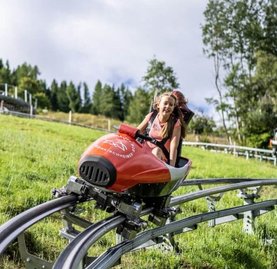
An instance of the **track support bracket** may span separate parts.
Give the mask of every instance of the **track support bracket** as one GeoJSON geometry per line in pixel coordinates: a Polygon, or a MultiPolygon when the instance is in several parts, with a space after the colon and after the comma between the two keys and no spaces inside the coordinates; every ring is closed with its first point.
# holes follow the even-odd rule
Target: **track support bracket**
{"type": "Polygon", "coordinates": [[[25,237],[24,233],[23,233],[18,236],[18,239],[19,251],[22,261],[26,262],[25,263],[25,268],[28,269],[39,269],[37,268],[46,269],[52,269],[53,265],[53,262],[50,262],[42,259],[34,255],[29,253],[27,248],[26,245],[25,237]]]}

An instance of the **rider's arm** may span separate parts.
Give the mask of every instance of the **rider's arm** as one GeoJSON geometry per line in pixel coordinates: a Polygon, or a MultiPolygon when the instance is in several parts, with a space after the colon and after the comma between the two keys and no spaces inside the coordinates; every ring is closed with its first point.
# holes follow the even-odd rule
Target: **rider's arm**
{"type": "Polygon", "coordinates": [[[173,131],[170,144],[170,165],[175,166],[177,155],[177,150],[180,139],[181,133],[181,126],[179,125],[174,128],[173,131]]]}
{"type": "Polygon", "coordinates": [[[150,119],[151,113],[150,113],[147,115],[146,116],[142,122],[138,125],[137,129],[141,130],[140,131],[140,132],[144,132],[148,125],[148,123],[150,119]]]}

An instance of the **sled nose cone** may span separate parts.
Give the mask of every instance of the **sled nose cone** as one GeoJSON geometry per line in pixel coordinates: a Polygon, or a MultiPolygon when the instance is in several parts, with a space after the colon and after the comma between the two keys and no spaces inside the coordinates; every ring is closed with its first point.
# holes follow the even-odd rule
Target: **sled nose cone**
{"type": "Polygon", "coordinates": [[[90,156],[86,157],[82,160],[81,161],[79,165],[79,174],[81,178],[85,180],[89,183],[93,185],[104,187],[111,186],[116,180],[116,170],[112,163],[106,159],[102,157],[98,156],[90,156]]]}

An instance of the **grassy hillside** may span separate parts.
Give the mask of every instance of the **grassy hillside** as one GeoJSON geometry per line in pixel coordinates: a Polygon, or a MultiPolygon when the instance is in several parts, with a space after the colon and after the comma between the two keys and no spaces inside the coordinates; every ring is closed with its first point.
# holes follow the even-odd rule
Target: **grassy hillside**
{"type": "MultiPolygon", "coordinates": [[[[85,126],[107,130],[115,125],[119,125],[121,121],[114,119],[110,119],[101,115],[96,116],[96,115],[81,113],[71,113],[71,120],[72,124],[80,125],[85,126]]],[[[227,138],[222,137],[202,135],[197,135],[192,134],[191,130],[189,128],[186,139],[189,141],[193,141],[210,143],[227,144],[228,142],[227,138]]],[[[61,112],[43,111],[36,117],[52,120],[52,121],[67,122],[69,121],[69,113],[61,112]]]]}
{"type": "MultiPolygon", "coordinates": [[[[55,187],[61,187],[65,184],[70,175],[76,174],[76,167],[80,156],[86,147],[105,132],[62,124],[0,115],[0,224],[26,209],[51,199],[51,190],[55,187]]],[[[175,236],[182,250],[182,254],[166,253],[155,250],[139,251],[125,255],[122,259],[122,264],[117,268],[175,268],[277,268],[277,209],[257,219],[256,227],[257,231],[256,236],[250,236],[242,233],[242,222],[238,221],[213,228],[208,227],[207,223],[200,224],[197,230],[184,234],[175,236]],[[265,238],[275,239],[271,245],[263,244],[265,238]]],[[[188,178],[248,177],[261,178],[277,178],[277,168],[270,164],[260,162],[217,153],[212,153],[187,146],[182,153],[194,162],[188,178]]],[[[27,239],[31,246],[30,250],[50,260],[54,259],[67,242],[59,236],[59,229],[63,226],[58,214],[34,226],[27,232],[27,239]]],[[[18,258],[16,243],[7,250],[5,255],[0,258],[0,268],[24,268],[18,258]]],[[[183,213],[177,218],[193,215],[208,211],[205,199],[200,200],[188,203],[182,206],[183,213]]],[[[93,221],[99,220],[105,217],[104,213],[95,209],[92,204],[87,203],[81,207],[83,216],[93,221]]],[[[232,192],[224,195],[219,204],[219,209],[243,204],[237,196],[237,192],[232,192]]],[[[106,236],[93,250],[91,254],[99,254],[114,242],[114,234],[106,236]]],[[[269,197],[277,198],[277,190],[274,186],[263,189],[262,198],[269,197]]],[[[195,190],[195,187],[183,187],[175,191],[177,195],[195,190]]]]}

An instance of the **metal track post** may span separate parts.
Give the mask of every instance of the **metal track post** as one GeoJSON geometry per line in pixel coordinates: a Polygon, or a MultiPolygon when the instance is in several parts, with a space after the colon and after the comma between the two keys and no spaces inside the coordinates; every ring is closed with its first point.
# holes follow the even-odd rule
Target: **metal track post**
{"type": "MultiPolygon", "coordinates": [[[[223,193],[218,194],[220,195],[214,196],[216,195],[212,196],[207,196],[206,198],[208,206],[208,212],[215,212],[216,210],[216,203],[222,198],[223,194],[223,193]]],[[[210,220],[209,220],[208,224],[211,228],[212,227],[216,226],[216,220],[214,219],[210,220]]]]}
{"type": "Polygon", "coordinates": [[[53,265],[53,263],[42,259],[32,254],[30,254],[27,248],[25,238],[24,233],[23,233],[18,236],[18,241],[19,251],[21,258],[25,263],[25,268],[28,269],[35,269],[39,268],[46,269],[51,269],[53,265]]]}
{"type": "MultiPolygon", "coordinates": [[[[248,188],[247,190],[243,189],[241,189],[238,195],[239,197],[244,199],[244,205],[247,205],[254,204],[256,199],[260,197],[258,194],[260,187],[258,186],[259,187],[248,188]]],[[[247,211],[243,213],[243,231],[248,234],[254,234],[255,230],[255,217],[256,217],[253,211],[247,211]]]]}

